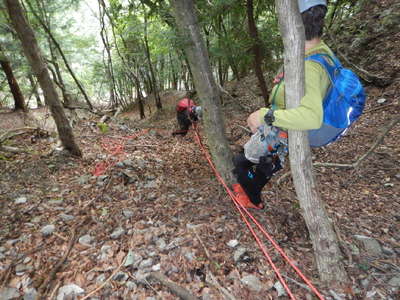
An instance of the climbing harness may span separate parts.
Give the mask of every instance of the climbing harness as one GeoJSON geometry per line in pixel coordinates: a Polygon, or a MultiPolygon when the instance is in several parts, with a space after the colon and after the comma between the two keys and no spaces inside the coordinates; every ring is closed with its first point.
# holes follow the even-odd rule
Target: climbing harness
{"type": "Polygon", "coordinates": [[[266,249],[265,245],[263,244],[251,225],[246,215],[253,221],[256,226],[262,233],[270,242],[283,258],[296,272],[299,276],[308,286],[320,300],[326,300],[323,296],[316,288],[311,282],[300,270],[294,263],[285,253],[283,250],[265,230],[251,213],[237,201],[234,194],[227,185],[222,177],[216,169],[211,159],[210,155],[203,144],[198,130],[197,124],[193,124],[193,127],[196,140],[200,148],[214,173],[218,180],[225,189],[228,194],[232,200],[235,206],[255,239],[261,250],[267,259],[290,298],[290,299],[294,300],[296,299],[293,294],[290,290],[286,282],[283,278],[279,270],[272,260],[266,249]]]}

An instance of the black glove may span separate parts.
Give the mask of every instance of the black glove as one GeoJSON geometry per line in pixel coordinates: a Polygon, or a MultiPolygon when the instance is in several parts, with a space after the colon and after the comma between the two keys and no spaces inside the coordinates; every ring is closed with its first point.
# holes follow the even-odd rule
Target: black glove
{"type": "Polygon", "coordinates": [[[269,126],[272,126],[272,124],[275,120],[274,114],[274,110],[272,109],[271,109],[265,114],[264,119],[265,123],[269,126]]]}

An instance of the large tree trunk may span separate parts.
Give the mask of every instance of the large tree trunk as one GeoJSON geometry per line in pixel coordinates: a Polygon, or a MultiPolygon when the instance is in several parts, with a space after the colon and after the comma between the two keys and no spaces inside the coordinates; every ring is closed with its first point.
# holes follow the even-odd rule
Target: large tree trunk
{"type": "Polygon", "coordinates": [[[21,110],[25,111],[26,109],[24,98],[22,93],[19,87],[17,80],[16,80],[10,63],[6,57],[2,52],[2,49],[0,45],[0,65],[2,68],[6,76],[9,86],[9,87],[14,99],[14,110],[21,110]]]}
{"type": "Polygon", "coordinates": [[[264,99],[265,106],[268,106],[269,102],[268,100],[269,98],[267,86],[263,73],[262,68],[262,55],[261,42],[258,35],[258,32],[254,18],[253,7],[253,0],[247,0],[247,15],[249,31],[249,34],[252,40],[252,49],[254,57],[254,68],[256,76],[257,76],[262,95],[264,99]]]}
{"type": "Polygon", "coordinates": [[[46,103],[49,107],[56,124],[61,142],[65,148],[72,154],[80,157],[82,154],[78,146],[75,142],[72,130],[67,119],[52,81],[42,55],[33,31],[26,18],[18,0],[5,0],[8,12],[13,26],[21,41],[24,52],[36,76],[43,91],[46,103]]]}
{"type": "Polygon", "coordinates": [[[207,141],[212,157],[217,169],[228,183],[234,183],[232,171],[233,169],[232,154],[225,136],[225,125],[222,116],[220,106],[220,96],[219,91],[212,74],[208,56],[198,25],[197,17],[195,14],[194,4],[192,0],[173,0],[171,3],[173,7],[177,25],[183,39],[183,45],[189,61],[195,85],[204,110],[204,124],[207,141]]]}
{"type": "MultiPolygon", "coordinates": [[[[308,133],[305,131],[299,131],[289,130],[289,144],[290,162],[293,180],[302,211],[303,216],[307,225],[312,243],[319,273],[322,280],[330,286],[340,283],[344,283],[348,280],[347,275],[342,262],[342,258],[337,239],[323,202],[320,197],[318,190],[318,185],[313,172],[311,152],[308,140],[308,133]]],[[[293,108],[298,106],[304,94],[304,30],[301,18],[297,4],[297,1],[289,0],[276,0],[275,2],[278,9],[280,29],[283,39],[285,51],[285,95],[287,109],[293,108]]]]}

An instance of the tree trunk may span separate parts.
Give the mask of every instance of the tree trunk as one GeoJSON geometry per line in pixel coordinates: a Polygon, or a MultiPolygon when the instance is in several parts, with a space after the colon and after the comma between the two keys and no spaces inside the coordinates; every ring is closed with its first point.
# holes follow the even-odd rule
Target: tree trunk
{"type": "Polygon", "coordinates": [[[173,0],[171,2],[174,12],[177,25],[183,40],[183,45],[189,61],[195,85],[204,110],[204,124],[207,141],[212,157],[217,169],[228,184],[234,183],[233,171],[232,153],[229,147],[225,134],[225,125],[222,116],[220,106],[220,96],[219,91],[212,74],[207,52],[205,46],[204,42],[201,36],[195,11],[193,0],[173,0]]]}
{"type": "Polygon", "coordinates": [[[153,90],[154,95],[157,109],[162,109],[162,105],[161,100],[159,94],[156,78],[151,60],[149,44],[148,45],[147,30],[147,14],[143,5],[144,15],[144,41],[146,56],[148,61],[150,72],[153,90]]]}
{"type": "Polygon", "coordinates": [[[28,78],[32,88],[32,92],[30,93],[33,93],[35,97],[37,104],[37,106],[38,108],[43,107],[43,104],[40,97],[37,87],[37,81],[36,84],[32,74],[30,73],[29,72],[28,78]]]}
{"type": "Polygon", "coordinates": [[[13,71],[10,63],[3,52],[3,51],[0,45],[0,65],[2,68],[6,76],[10,90],[13,96],[14,100],[14,110],[19,110],[26,111],[26,107],[24,97],[21,91],[18,83],[13,73],[13,71]]]}
{"type": "MultiPolygon", "coordinates": [[[[107,61],[104,61],[104,64],[109,82],[110,102],[112,107],[118,106],[118,102],[116,90],[116,84],[114,76],[112,57],[107,32],[105,26],[105,20],[104,20],[106,13],[106,6],[104,0],[99,0],[99,13],[100,29],[101,27],[100,34],[104,48],[107,54],[107,61]]],[[[104,60],[104,56],[103,59],[104,60]]]]}
{"type": "Polygon", "coordinates": [[[249,34],[252,40],[252,49],[254,57],[254,67],[255,73],[258,79],[259,84],[264,100],[265,106],[269,106],[269,98],[267,86],[263,73],[262,68],[262,55],[261,42],[258,36],[258,32],[255,21],[254,16],[253,9],[253,0],[247,0],[247,15],[249,31],[249,34]]]}
{"type": "Polygon", "coordinates": [[[50,30],[40,17],[35,13],[35,11],[29,1],[26,1],[31,11],[39,22],[44,30],[49,36],[60,54],[68,71],[83,95],[88,106],[90,110],[93,110],[93,107],[89,99],[89,98],[81,84],[75,75],[72,69],[69,64],[67,59],[62,50],[61,47],[53,35],[50,30]]]}
{"type": "MultiPolygon", "coordinates": [[[[303,216],[307,225],[312,243],[319,273],[322,281],[326,282],[329,286],[333,286],[338,283],[344,283],[348,280],[347,275],[342,262],[342,257],[339,248],[337,238],[323,203],[319,195],[317,182],[313,172],[311,152],[306,131],[299,131],[289,130],[289,144],[290,162],[293,180],[302,211],[303,216]]],[[[280,29],[283,38],[285,53],[285,96],[287,109],[293,108],[298,106],[304,94],[304,30],[301,18],[297,4],[297,1],[289,0],[276,0],[275,2],[278,10],[280,29]]]]}
{"type": "Polygon", "coordinates": [[[26,18],[18,0],[4,0],[13,26],[21,41],[24,52],[37,78],[45,96],[45,102],[49,107],[56,124],[60,139],[64,147],[72,154],[78,156],[83,156],[78,146],[75,142],[72,130],[67,119],[50,76],[33,31],[26,18]]]}

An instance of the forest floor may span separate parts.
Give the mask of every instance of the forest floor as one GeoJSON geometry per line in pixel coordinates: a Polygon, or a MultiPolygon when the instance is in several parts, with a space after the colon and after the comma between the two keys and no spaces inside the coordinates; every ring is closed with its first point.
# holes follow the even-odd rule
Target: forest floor
{"type": "MultiPolygon", "coordinates": [[[[193,130],[185,137],[170,137],[175,125],[173,105],[144,121],[137,121],[132,114],[124,114],[122,119],[108,122],[103,134],[97,125],[98,116],[82,120],[74,126],[74,133],[85,156],[80,160],[56,151],[49,154],[54,139],[22,135],[10,140],[9,145],[27,149],[27,153],[1,156],[0,165],[0,298],[24,296],[28,299],[38,293],[59,299],[71,299],[66,296],[72,289],[82,298],[88,295],[93,299],[177,299],[166,286],[147,274],[165,274],[168,279],[201,299],[240,299],[276,299],[283,291],[275,275],[230,199],[217,181],[194,138],[193,130]]],[[[328,299],[399,299],[400,263],[400,168],[399,126],[397,124],[385,137],[376,149],[355,169],[315,167],[320,193],[339,236],[345,265],[351,279],[346,295],[334,295],[332,288],[320,284],[307,229],[301,216],[299,206],[290,176],[283,177],[289,170],[288,166],[274,177],[264,190],[265,211],[250,211],[300,268],[328,299]]],[[[368,151],[385,125],[399,114],[399,98],[382,96],[390,93],[375,88],[368,90],[369,98],[364,114],[347,135],[333,145],[313,150],[314,162],[351,163],[368,151]]],[[[255,94],[245,81],[228,88],[240,106],[225,98],[224,110],[229,140],[235,149],[247,140],[246,133],[237,125],[245,126],[246,115],[260,104],[250,100],[255,94]]],[[[286,280],[296,299],[315,299],[302,282],[266,241],[268,251],[286,280]]],[[[284,294],[278,299],[289,299],[284,294]]]]}

